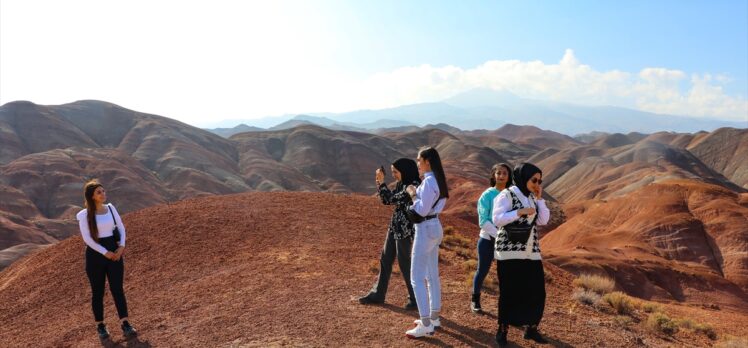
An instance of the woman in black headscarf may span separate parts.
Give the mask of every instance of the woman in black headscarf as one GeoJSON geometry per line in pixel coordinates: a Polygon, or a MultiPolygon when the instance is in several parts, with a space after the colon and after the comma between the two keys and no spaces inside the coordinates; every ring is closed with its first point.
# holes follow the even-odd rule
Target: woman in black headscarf
{"type": "Polygon", "coordinates": [[[538,331],[538,326],[543,316],[546,293],[543,268],[536,225],[546,225],[550,218],[550,212],[542,198],[542,171],[531,163],[523,163],[514,168],[513,175],[514,185],[502,191],[494,200],[492,218],[494,225],[500,228],[496,239],[495,250],[500,294],[498,304],[498,318],[499,326],[496,336],[496,341],[501,348],[507,345],[508,325],[526,326],[524,337],[540,343],[548,343],[538,331]]]}
{"type": "Polygon", "coordinates": [[[366,296],[359,298],[359,303],[366,304],[384,303],[394,260],[397,257],[400,270],[407,286],[409,297],[408,301],[405,305],[405,309],[416,309],[417,307],[410,277],[411,259],[411,254],[414,232],[414,226],[407,218],[406,211],[411,202],[411,197],[404,189],[409,185],[419,186],[420,182],[417,164],[412,159],[400,158],[391,165],[392,176],[397,180],[396,189],[390,190],[384,180],[384,172],[381,168],[377,169],[375,178],[378,188],[378,193],[383,204],[396,206],[391,219],[380,259],[380,270],[377,282],[366,296]]]}

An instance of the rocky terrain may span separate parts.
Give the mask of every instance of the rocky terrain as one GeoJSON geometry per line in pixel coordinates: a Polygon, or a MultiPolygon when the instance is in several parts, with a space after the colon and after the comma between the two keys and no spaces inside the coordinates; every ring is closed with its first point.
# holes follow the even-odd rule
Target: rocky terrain
{"type": "MultiPolygon", "coordinates": [[[[154,347],[165,346],[199,347],[212,346],[463,346],[492,347],[496,326],[496,294],[484,295],[485,316],[469,312],[470,271],[456,246],[463,240],[475,243],[474,227],[460,218],[444,217],[447,232],[441,252],[440,270],[443,287],[443,328],[431,338],[415,341],[403,337],[417,313],[402,309],[407,293],[399,275],[393,275],[386,304],[379,306],[362,306],[355,299],[366,293],[376,277],[376,266],[391,210],[372,197],[323,193],[287,193],[273,192],[204,197],[150,207],[123,216],[128,229],[125,288],[133,322],[141,332],[136,340],[122,341],[110,295],[105,300],[106,320],[113,335],[112,341],[103,342],[105,346],[154,347]]],[[[89,305],[89,288],[83,268],[83,241],[76,235],[14,263],[0,274],[0,347],[97,347],[103,345],[96,336],[89,305]]],[[[684,330],[673,336],[650,332],[637,324],[618,324],[614,315],[582,305],[572,299],[572,274],[546,262],[548,299],[542,329],[556,346],[706,346],[715,342],[703,335],[684,330]]],[[[748,335],[745,303],[713,311],[679,304],[666,304],[667,310],[712,325],[719,337],[748,335]]],[[[521,331],[511,328],[509,340],[522,348],[536,346],[521,338],[521,331]]]]}
{"type": "MultiPolygon", "coordinates": [[[[365,273],[359,281],[346,282],[338,292],[325,291],[328,306],[340,302],[371,314],[353,303],[354,292],[368,288],[388,210],[374,203],[373,170],[400,157],[414,158],[419,147],[435,145],[443,159],[450,189],[450,199],[443,216],[449,225],[474,244],[477,234],[475,202],[487,185],[489,168],[496,162],[533,162],[544,170],[545,196],[553,212],[551,223],[540,231],[547,268],[558,281],[554,290],[569,300],[570,280],[582,273],[602,274],[615,279],[617,289],[644,300],[658,301],[692,317],[745,320],[746,309],[748,282],[748,129],[722,128],[711,132],[685,133],[623,134],[593,133],[575,138],[530,126],[506,125],[498,129],[465,131],[445,124],[384,129],[377,133],[335,130],[307,124],[284,129],[238,133],[228,139],[165,117],[141,113],[100,101],[83,101],[57,106],[45,106],[18,101],[0,106],[0,271],[0,297],[9,304],[28,292],[41,296],[32,274],[51,276],[47,259],[66,260],[65,281],[85,281],[78,256],[82,250],[78,233],[74,214],[82,208],[82,183],[95,176],[106,185],[110,199],[142,235],[144,250],[130,249],[134,259],[163,247],[174,255],[194,254],[207,260],[219,255],[217,250],[204,255],[197,248],[219,233],[241,233],[227,238],[249,249],[280,233],[272,227],[286,222],[298,233],[312,227],[316,240],[277,236],[278,248],[307,250],[330,242],[342,234],[348,236],[346,224],[363,224],[367,238],[358,240],[369,248],[335,252],[323,248],[324,262],[337,265],[362,253],[361,267],[342,274],[365,273]],[[341,213],[340,221],[318,221],[314,218],[272,222],[264,202],[288,202],[286,209],[317,208],[319,217],[341,213]],[[194,235],[201,243],[158,244],[186,234],[194,235]],[[223,200],[242,208],[225,219],[223,200]],[[158,215],[170,223],[183,219],[173,230],[159,224],[158,215]],[[346,200],[357,202],[356,215],[346,211],[346,200]],[[148,239],[152,230],[162,238],[148,239]],[[705,310],[716,305],[722,311],[705,310]],[[220,231],[206,225],[223,226],[220,231]],[[203,207],[212,213],[202,216],[203,207]]],[[[175,274],[184,284],[175,287],[190,292],[197,275],[225,283],[230,276],[263,276],[279,271],[257,261],[247,268],[216,272],[223,264],[215,260],[207,263],[203,270],[166,263],[169,269],[195,269],[195,275],[175,274]]],[[[221,345],[305,344],[298,333],[286,336],[279,331],[271,335],[233,334],[238,341],[207,333],[203,342],[217,342],[221,345]]],[[[445,296],[463,296],[468,271],[446,259],[445,274],[455,282],[445,296]]],[[[444,344],[488,345],[492,331],[453,334],[455,340],[444,344]],[[479,343],[460,339],[475,336],[484,338],[479,343]]],[[[140,266],[148,286],[132,290],[144,294],[162,290],[148,287],[162,270],[149,260],[140,266]]],[[[650,345],[669,345],[643,333],[629,332],[614,341],[626,346],[644,340],[650,345]]],[[[87,317],[85,287],[76,303],[73,317],[87,317]]],[[[606,341],[577,340],[554,332],[564,343],[587,346],[606,341]]],[[[366,345],[359,334],[354,337],[332,336],[333,342],[366,345]]],[[[259,307],[283,317],[293,306],[271,309],[270,300],[259,307]]],[[[236,332],[248,330],[246,325],[269,325],[270,319],[242,321],[236,332]]],[[[375,345],[390,345],[401,341],[400,327],[390,329],[395,341],[373,341],[375,345]]],[[[479,326],[484,324],[467,313],[452,312],[458,318],[479,326]]],[[[17,327],[10,313],[0,318],[2,327],[17,327]]],[[[47,345],[67,345],[70,340],[49,336],[47,345]]],[[[273,289],[261,286],[247,293],[265,296],[273,289]]],[[[409,314],[392,308],[391,323],[409,314]]],[[[559,314],[574,301],[551,304],[559,314]]],[[[155,342],[178,345],[178,341],[151,336],[155,342]]],[[[89,337],[83,323],[77,323],[79,337],[89,337]]],[[[185,323],[164,331],[178,336],[185,323]]],[[[170,317],[151,318],[153,323],[179,317],[178,311],[170,317]]],[[[335,274],[322,270],[326,281],[334,281],[335,274]]],[[[220,314],[198,313],[201,321],[220,314]]],[[[258,303],[236,306],[248,312],[258,303]]],[[[256,259],[238,248],[231,253],[256,259]]],[[[14,307],[14,316],[32,307],[14,307]]],[[[60,293],[74,293],[78,282],[60,293]]],[[[221,301],[216,297],[211,308],[215,313],[221,301]]],[[[310,345],[324,345],[322,337],[310,345]]],[[[297,306],[318,305],[291,301],[297,306]]],[[[316,258],[303,265],[313,268],[316,258]]],[[[582,320],[573,314],[567,320],[582,320]]],[[[321,328],[302,321],[306,327],[321,328]]],[[[700,340],[695,345],[711,344],[700,340]]]]}

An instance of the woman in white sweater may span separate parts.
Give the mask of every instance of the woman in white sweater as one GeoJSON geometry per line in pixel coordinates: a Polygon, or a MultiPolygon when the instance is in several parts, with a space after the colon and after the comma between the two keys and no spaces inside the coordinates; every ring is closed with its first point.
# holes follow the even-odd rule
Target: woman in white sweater
{"type": "Polygon", "coordinates": [[[109,285],[121,323],[121,327],[125,336],[130,337],[137,334],[136,330],[129,324],[127,305],[123,288],[124,272],[124,263],[123,256],[125,248],[126,232],[124,225],[115,207],[111,204],[104,204],[107,200],[105,188],[96,180],[91,180],[84,185],[85,209],[76,214],[82,237],[87,246],[85,254],[86,262],[86,271],[92,291],[91,303],[99,337],[103,339],[109,338],[109,333],[104,323],[104,314],[103,301],[106,279],[110,280],[109,285]]]}
{"type": "Polygon", "coordinates": [[[536,225],[546,225],[550,218],[550,212],[542,198],[542,171],[531,163],[523,163],[515,167],[513,175],[514,185],[502,191],[494,200],[492,218],[493,222],[499,229],[496,240],[495,250],[500,293],[498,307],[499,326],[496,336],[496,341],[501,348],[507,345],[508,325],[526,326],[524,337],[540,343],[548,343],[537,328],[543,316],[546,293],[543,268],[536,225]]]}

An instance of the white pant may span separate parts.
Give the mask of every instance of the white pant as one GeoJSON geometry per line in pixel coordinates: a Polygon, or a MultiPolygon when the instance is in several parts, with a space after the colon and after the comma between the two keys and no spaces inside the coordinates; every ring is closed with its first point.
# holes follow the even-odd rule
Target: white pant
{"type": "Polygon", "coordinates": [[[438,258],[439,246],[443,237],[443,231],[440,221],[436,218],[415,225],[415,235],[411,258],[411,282],[415,295],[420,317],[430,317],[430,311],[440,311],[441,307],[441,291],[438,267],[438,258]]]}

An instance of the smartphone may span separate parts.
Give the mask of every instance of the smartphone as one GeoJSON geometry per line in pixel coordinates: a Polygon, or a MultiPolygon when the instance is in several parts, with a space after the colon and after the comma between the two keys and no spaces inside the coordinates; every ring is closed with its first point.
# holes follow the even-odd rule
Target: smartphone
{"type": "Polygon", "coordinates": [[[380,166],[380,168],[379,168],[386,177],[386,174],[384,166],[380,166]]]}

